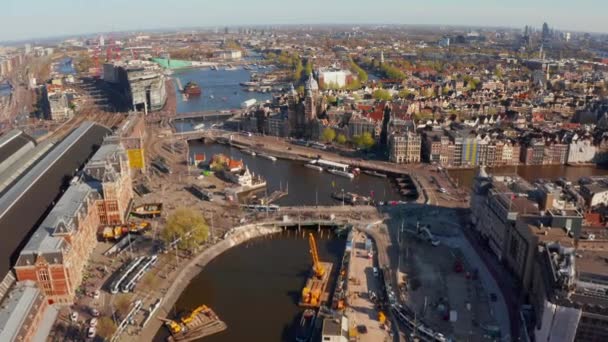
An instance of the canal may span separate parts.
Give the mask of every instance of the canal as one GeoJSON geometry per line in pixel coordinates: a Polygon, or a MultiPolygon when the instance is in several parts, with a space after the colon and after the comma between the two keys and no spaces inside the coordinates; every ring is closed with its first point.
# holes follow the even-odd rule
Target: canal
{"type": "Polygon", "coordinates": [[[351,192],[365,196],[369,196],[378,201],[402,200],[394,185],[387,179],[362,174],[352,180],[344,177],[334,175],[326,172],[322,172],[304,167],[304,163],[280,159],[274,162],[263,158],[242,153],[239,149],[225,145],[213,144],[203,144],[199,142],[190,142],[190,153],[205,154],[209,160],[214,154],[222,153],[234,159],[243,161],[250,171],[257,175],[261,175],[267,182],[267,189],[268,195],[277,190],[287,190],[289,194],[275,203],[286,206],[305,205],[339,205],[343,203],[331,198],[332,192],[351,192]]]}
{"type": "MultiPolygon", "coordinates": [[[[564,177],[571,181],[576,181],[582,177],[595,176],[601,176],[608,175],[608,168],[604,167],[588,166],[544,165],[546,166],[527,165],[523,166],[508,166],[488,169],[489,174],[499,175],[512,174],[516,173],[523,178],[531,182],[540,179],[555,180],[560,177],[564,177]]],[[[473,180],[478,171],[477,169],[455,169],[449,171],[449,174],[462,186],[468,189],[472,186],[473,180]]]]}
{"type": "MultiPolygon", "coordinates": [[[[260,341],[295,341],[295,325],[301,310],[297,305],[302,288],[309,273],[312,264],[306,234],[310,231],[304,230],[299,233],[293,230],[263,238],[256,239],[230,249],[210,262],[181,295],[175,306],[176,312],[191,310],[200,305],[204,304],[213,308],[222,320],[228,324],[228,330],[200,340],[207,342],[260,341]]],[[[345,246],[345,239],[336,237],[328,230],[323,230],[323,237],[315,233],[320,260],[337,264],[341,260],[345,246]]],[[[164,341],[168,334],[167,329],[162,327],[153,341],[164,341]]],[[[335,281],[336,270],[334,267],[333,280],[335,281]]]]}

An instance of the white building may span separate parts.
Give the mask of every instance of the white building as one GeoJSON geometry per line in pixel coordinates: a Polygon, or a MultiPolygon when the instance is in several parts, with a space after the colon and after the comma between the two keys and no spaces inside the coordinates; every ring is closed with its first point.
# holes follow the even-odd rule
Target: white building
{"type": "Polygon", "coordinates": [[[348,70],[338,70],[329,69],[325,70],[319,70],[319,81],[322,86],[327,87],[331,85],[337,86],[338,88],[342,88],[346,86],[349,82],[349,78],[352,78],[352,73],[348,70]]]}
{"type": "Polygon", "coordinates": [[[571,164],[580,163],[588,163],[593,162],[597,151],[596,145],[595,147],[590,139],[574,139],[569,145],[568,155],[567,159],[567,163],[571,164]]]}
{"type": "Polygon", "coordinates": [[[340,320],[336,319],[328,318],[323,319],[322,332],[322,336],[321,341],[326,342],[345,342],[349,341],[349,331],[348,320],[346,317],[342,317],[340,320]]]}
{"type": "Polygon", "coordinates": [[[241,59],[242,57],[242,51],[238,50],[223,50],[215,52],[215,56],[222,59],[231,60],[241,59]]]}

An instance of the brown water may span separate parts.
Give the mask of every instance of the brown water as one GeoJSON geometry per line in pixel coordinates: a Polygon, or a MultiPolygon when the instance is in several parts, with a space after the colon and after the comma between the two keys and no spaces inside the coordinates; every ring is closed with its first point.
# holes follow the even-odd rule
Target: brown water
{"type": "MultiPolygon", "coordinates": [[[[580,178],[590,176],[608,175],[608,171],[605,167],[587,166],[547,165],[543,166],[526,165],[528,166],[509,166],[493,168],[488,169],[488,173],[497,175],[512,174],[516,173],[523,178],[529,181],[533,181],[539,179],[545,179],[554,180],[560,177],[564,177],[569,180],[576,181],[580,178]]],[[[472,187],[473,179],[479,170],[475,169],[460,169],[458,170],[450,170],[449,173],[459,184],[466,188],[472,187]]]]}
{"type": "MultiPolygon", "coordinates": [[[[209,305],[228,326],[228,330],[200,340],[206,342],[259,341],[295,341],[296,326],[301,310],[297,305],[302,287],[305,283],[312,263],[306,236],[310,230],[302,230],[301,234],[293,230],[268,237],[256,239],[230,249],[210,262],[185,290],[176,303],[176,312],[191,310],[202,304],[209,305]]],[[[338,264],[341,259],[345,249],[345,239],[336,237],[328,230],[323,230],[322,237],[315,233],[320,260],[338,264]]],[[[168,334],[167,329],[162,327],[153,341],[164,341],[168,334]]],[[[338,270],[333,269],[332,285],[338,270]]]]}

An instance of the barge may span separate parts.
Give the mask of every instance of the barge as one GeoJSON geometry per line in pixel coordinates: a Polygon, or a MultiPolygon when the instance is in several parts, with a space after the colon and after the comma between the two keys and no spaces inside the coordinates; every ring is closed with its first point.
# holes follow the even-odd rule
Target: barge
{"type": "Polygon", "coordinates": [[[177,321],[168,319],[164,319],[166,325],[171,333],[171,335],[166,339],[170,342],[184,342],[197,340],[202,338],[222,331],[228,328],[227,327],[226,323],[219,319],[213,310],[205,305],[201,305],[188,314],[182,317],[177,321]]]}

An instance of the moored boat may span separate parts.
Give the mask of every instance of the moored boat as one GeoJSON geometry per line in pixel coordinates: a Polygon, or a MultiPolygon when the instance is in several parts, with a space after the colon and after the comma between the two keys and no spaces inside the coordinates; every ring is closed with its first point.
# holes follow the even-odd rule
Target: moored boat
{"type": "Polygon", "coordinates": [[[307,309],[302,312],[301,317],[299,324],[297,328],[296,339],[297,342],[308,342],[311,338],[313,333],[316,317],[317,315],[314,309],[307,309]]]}
{"type": "Polygon", "coordinates": [[[344,177],[351,179],[354,179],[355,175],[352,173],[344,171],[333,169],[328,169],[327,171],[330,173],[344,177]]]}
{"type": "Polygon", "coordinates": [[[276,161],[277,159],[277,158],[271,155],[263,154],[259,154],[260,157],[273,161],[276,161]]]}
{"type": "Polygon", "coordinates": [[[203,92],[202,91],[200,87],[196,82],[190,81],[184,86],[183,91],[183,93],[189,96],[194,96],[199,95],[203,92]]]}
{"type": "Polygon", "coordinates": [[[373,176],[383,178],[387,178],[387,175],[373,170],[364,170],[363,173],[373,176]]]}
{"type": "Polygon", "coordinates": [[[256,156],[256,152],[255,152],[251,150],[245,149],[246,150],[242,150],[242,152],[251,156],[256,156]]]}
{"type": "Polygon", "coordinates": [[[324,169],[320,166],[312,164],[311,164],[308,163],[304,165],[305,167],[316,170],[322,172],[323,170],[324,169]]]}

